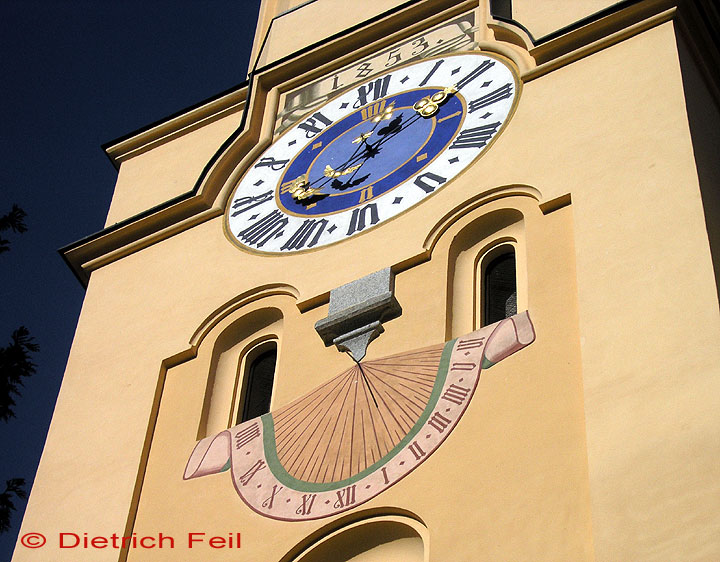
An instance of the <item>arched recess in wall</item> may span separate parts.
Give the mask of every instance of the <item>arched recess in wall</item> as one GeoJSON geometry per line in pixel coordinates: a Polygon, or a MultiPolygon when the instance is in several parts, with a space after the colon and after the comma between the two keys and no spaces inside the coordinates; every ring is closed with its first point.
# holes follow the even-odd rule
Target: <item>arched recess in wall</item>
{"type": "Polygon", "coordinates": [[[191,344],[195,352],[193,371],[206,378],[197,435],[198,439],[221,431],[238,423],[249,403],[258,402],[258,390],[263,409],[270,408],[276,388],[274,370],[281,357],[283,333],[288,318],[297,315],[296,291],[290,286],[274,286],[262,288],[246,295],[241,295],[214,311],[198,329],[191,339],[191,344]],[[273,355],[271,363],[267,361],[268,354],[273,355]]]}
{"type": "Polygon", "coordinates": [[[460,230],[454,238],[449,250],[448,259],[448,308],[451,333],[452,338],[480,328],[484,323],[484,308],[487,292],[484,276],[485,270],[495,257],[511,251],[515,257],[515,269],[517,293],[517,310],[525,310],[527,306],[527,297],[525,267],[525,238],[523,214],[519,210],[511,208],[502,208],[480,214],[460,230]]]}
{"type": "Polygon", "coordinates": [[[221,431],[238,423],[237,419],[241,416],[249,388],[249,378],[252,373],[252,365],[261,353],[272,349],[277,352],[283,325],[283,315],[280,309],[271,307],[255,310],[244,315],[234,321],[222,331],[214,342],[208,373],[207,384],[199,433],[202,437],[221,431]]]}
{"type": "Polygon", "coordinates": [[[302,550],[300,554],[285,557],[281,562],[377,562],[426,562],[429,558],[428,537],[427,528],[415,519],[402,516],[378,516],[352,523],[341,527],[317,540],[302,550]]]}
{"type": "Polygon", "coordinates": [[[434,256],[447,255],[446,338],[450,339],[473,331],[484,325],[485,285],[483,278],[489,264],[504,253],[514,255],[516,296],[514,305],[517,311],[527,310],[528,304],[526,245],[526,215],[532,212],[540,213],[538,205],[541,196],[537,190],[529,186],[507,186],[486,192],[483,196],[470,200],[444,217],[434,228],[426,242],[434,256]]]}

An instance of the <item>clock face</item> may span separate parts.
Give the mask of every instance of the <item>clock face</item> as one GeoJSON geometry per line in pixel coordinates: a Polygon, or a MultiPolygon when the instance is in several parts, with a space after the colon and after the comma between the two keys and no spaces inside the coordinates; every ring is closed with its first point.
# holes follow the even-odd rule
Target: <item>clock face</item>
{"type": "Polygon", "coordinates": [[[503,129],[516,105],[519,81],[507,63],[497,57],[475,53],[446,56],[411,64],[375,78],[331,100],[279,137],[250,168],[235,189],[226,214],[226,229],[231,239],[242,247],[256,251],[283,254],[317,248],[352,237],[384,222],[415,205],[441,188],[471,164],[503,129]]]}
{"type": "Polygon", "coordinates": [[[466,410],[477,387],[481,372],[531,343],[536,336],[528,314],[525,312],[444,344],[356,364],[303,397],[266,415],[248,421],[199,442],[190,457],[185,472],[185,479],[216,473],[231,468],[233,483],[239,495],[254,511],[271,518],[291,521],[323,518],[351,509],[373,498],[399,481],[423,463],[449,436],[466,410]]]}

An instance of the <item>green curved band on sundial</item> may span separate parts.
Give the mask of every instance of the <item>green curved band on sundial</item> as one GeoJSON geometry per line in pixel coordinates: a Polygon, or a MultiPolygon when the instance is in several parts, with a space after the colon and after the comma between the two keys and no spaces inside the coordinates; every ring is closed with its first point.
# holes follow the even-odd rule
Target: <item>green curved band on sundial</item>
{"type": "Polygon", "coordinates": [[[297,479],[287,472],[278,458],[273,418],[271,413],[261,416],[263,427],[263,443],[266,463],[273,474],[279,482],[292,489],[304,492],[321,492],[335,490],[355,483],[382,467],[413,440],[428,420],[438,401],[447,376],[452,351],[456,340],[451,340],[444,345],[433,388],[425,408],[411,429],[389,452],[380,459],[360,472],[346,479],[334,482],[316,483],[297,479]]]}

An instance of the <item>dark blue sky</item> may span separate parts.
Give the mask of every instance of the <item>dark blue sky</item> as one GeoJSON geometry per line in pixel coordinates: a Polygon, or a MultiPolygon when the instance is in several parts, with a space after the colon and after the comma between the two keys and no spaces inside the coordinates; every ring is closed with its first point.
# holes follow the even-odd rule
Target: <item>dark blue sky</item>
{"type": "MultiPolygon", "coordinates": [[[[56,249],[103,228],[117,173],[99,146],[245,81],[259,0],[207,0],[188,3],[180,0],[67,1],[0,0],[0,216],[17,203],[27,212],[27,233],[10,236],[13,250],[0,256],[0,346],[6,346],[15,327],[26,325],[41,348],[35,359],[38,373],[26,381],[22,396],[17,399],[16,418],[0,425],[0,483],[13,476],[33,481],[64,370],[85,291],[58,254],[56,249]]],[[[25,504],[15,516],[13,530],[0,536],[0,560],[10,560],[25,504]]]]}

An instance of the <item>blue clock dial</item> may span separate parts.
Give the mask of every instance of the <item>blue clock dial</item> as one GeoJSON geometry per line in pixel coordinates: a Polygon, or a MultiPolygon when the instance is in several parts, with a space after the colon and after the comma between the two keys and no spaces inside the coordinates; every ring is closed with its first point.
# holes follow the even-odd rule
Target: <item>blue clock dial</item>
{"type": "Polygon", "coordinates": [[[281,209],[294,215],[319,216],[349,209],[367,200],[381,196],[417,174],[428,165],[455,139],[465,115],[465,102],[460,94],[449,96],[433,115],[425,117],[412,108],[418,101],[443,92],[442,88],[424,88],[404,92],[384,98],[339,120],[312,139],[286,168],[279,184],[277,197],[281,209]],[[313,189],[313,195],[304,199],[296,199],[288,187],[299,177],[307,178],[306,189],[313,189]]]}
{"type": "Polygon", "coordinates": [[[500,56],[473,52],[428,59],[394,68],[392,72],[367,77],[318,107],[277,138],[244,173],[234,189],[225,216],[225,230],[229,239],[243,249],[264,253],[284,254],[317,249],[372,230],[441,190],[485,152],[507,124],[517,103],[520,81],[511,65],[500,56]]]}

